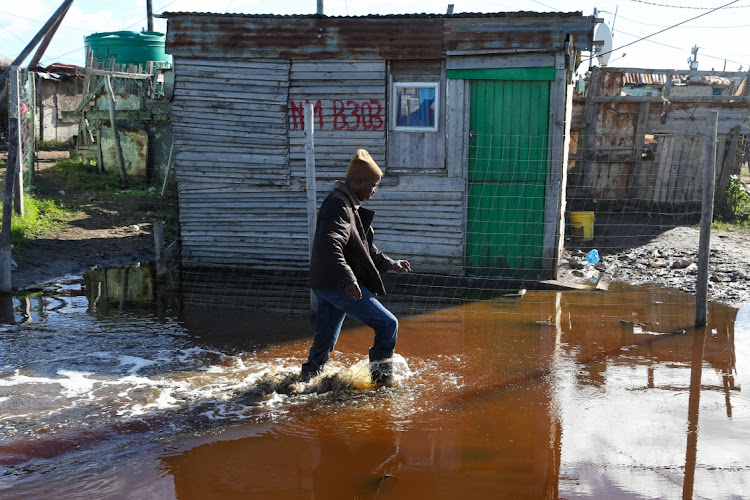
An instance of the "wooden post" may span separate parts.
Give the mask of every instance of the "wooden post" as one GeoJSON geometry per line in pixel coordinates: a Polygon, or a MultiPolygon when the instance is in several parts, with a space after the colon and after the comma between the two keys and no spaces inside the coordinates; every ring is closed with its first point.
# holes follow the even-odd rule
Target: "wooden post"
{"type": "Polygon", "coordinates": [[[718,122],[718,111],[708,111],[706,116],[705,157],[703,175],[703,189],[702,212],[698,259],[698,271],[696,280],[696,326],[705,326],[707,321],[707,297],[709,258],[711,224],[713,215],[716,157],[716,149],[718,122]]]}
{"type": "Polygon", "coordinates": [[[97,173],[102,174],[104,173],[103,155],[102,148],[102,129],[100,125],[97,129],[96,145],[97,159],[97,173]]]}
{"type": "Polygon", "coordinates": [[[29,43],[22,51],[19,55],[11,64],[0,76],[0,86],[5,86],[5,80],[12,67],[20,65],[30,53],[48,33],[55,23],[64,16],[74,0],[65,0],[63,3],[29,43]]]}
{"type": "Polygon", "coordinates": [[[165,194],[167,185],[168,178],[172,163],[173,151],[174,142],[170,146],[170,150],[165,171],[163,183],[160,195],[162,198],[165,194]]]}
{"type": "Polygon", "coordinates": [[[156,279],[161,279],[165,276],[167,271],[166,262],[164,255],[164,235],[163,222],[160,220],[154,220],[153,223],[154,249],[155,255],[156,279]]]}
{"type": "Polygon", "coordinates": [[[12,284],[11,279],[11,229],[13,194],[15,176],[18,163],[19,149],[18,139],[19,118],[18,69],[15,65],[10,72],[10,94],[8,155],[5,176],[3,203],[2,226],[0,230],[0,293],[10,293],[12,284]]]}
{"type": "MultiPolygon", "coordinates": [[[[17,144],[15,165],[14,184],[14,211],[20,216],[24,216],[23,189],[23,168],[25,161],[25,157],[23,145],[23,141],[22,110],[21,106],[20,89],[22,84],[19,70],[17,68],[14,73],[16,80],[15,104],[18,111],[17,115],[17,119],[16,133],[14,138],[17,144]]],[[[10,157],[7,161],[10,162],[10,157]]],[[[29,112],[27,106],[27,113],[29,112]]]]}
{"type": "Polygon", "coordinates": [[[127,178],[119,133],[117,127],[115,115],[116,115],[116,105],[115,96],[112,88],[110,76],[108,74],[105,78],[105,83],[110,100],[110,108],[109,112],[118,161],[121,179],[123,184],[127,184],[127,178]]]}
{"type": "MultiPolygon", "coordinates": [[[[314,137],[314,109],[313,105],[308,103],[305,107],[304,116],[306,172],[307,206],[309,247],[309,254],[311,255],[314,240],[316,225],[317,202],[316,195],[315,164],[314,137]]],[[[315,311],[316,305],[314,296],[311,291],[310,298],[310,303],[311,311],[315,311]]]]}
{"type": "Polygon", "coordinates": [[[33,68],[37,66],[54,36],[69,8],[72,3],[68,3],[64,11],[54,22],[46,33],[35,54],[29,63],[29,68],[33,68]]]}

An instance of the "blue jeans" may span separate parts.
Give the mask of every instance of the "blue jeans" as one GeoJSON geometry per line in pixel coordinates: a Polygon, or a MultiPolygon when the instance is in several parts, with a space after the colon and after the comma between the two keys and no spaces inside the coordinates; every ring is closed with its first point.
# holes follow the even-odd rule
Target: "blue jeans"
{"type": "Polygon", "coordinates": [[[326,363],[337,342],[346,314],[358,319],[375,330],[373,346],[370,350],[370,357],[386,356],[392,353],[396,344],[398,329],[398,319],[380,303],[366,287],[360,285],[362,298],[358,300],[349,299],[343,290],[325,290],[313,289],[317,302],[317,313],[313,344],[311,346],[307,364],[310,369],[316,369],[326,363]]]}

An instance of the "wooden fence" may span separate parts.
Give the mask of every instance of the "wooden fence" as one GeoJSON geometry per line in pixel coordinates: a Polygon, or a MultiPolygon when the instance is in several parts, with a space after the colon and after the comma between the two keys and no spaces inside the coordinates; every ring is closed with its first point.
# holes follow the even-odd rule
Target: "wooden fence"
{"type": "Polygon", "coordinates": [[[717,148],[715,205],[723,205],[730,176],[739,173],[748,144],[750,109],[748,96],[671,96],[669,82],[674,74],[699,75],[707,74],[737,78],[747,77],[747,73],[723,73],[667,71],[667,84],[660,96],[626,96],[620,95],[626,73],[660,71],[611,68],[592,68],[586,97],[574,97],[567,197],[573,203],[588,200],[603,202],[634,203],[658,206],[662,209],[679,210],[687,204],[701,204],[702,171],[705,160],[705,118],[709,111],[719,111],[717,148]]]}

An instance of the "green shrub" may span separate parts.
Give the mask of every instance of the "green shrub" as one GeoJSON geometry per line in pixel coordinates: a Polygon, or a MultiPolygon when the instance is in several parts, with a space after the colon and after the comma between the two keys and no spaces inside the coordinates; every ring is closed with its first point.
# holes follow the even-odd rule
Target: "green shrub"
{"type": "Polygon", "coordinates": [[[743,226],[750,224],[750,195],[746,186],[737,175],[732,175],[728,183],[725,203],[723,207],[718,207],[717,219],[721,222],[737,224],[743,226]]]}
{"type": "Polygon", "coordinates": [[[40,198],[30,194],[24,194],[24,217],[18,216],[14,212],[11,223],[11,238],[14,245],[22,244],[26,240],[31,238],[43,236],[53,230],[61,228],[65,222],[72,217],[72,213],[67,211],[62,208],[57,206],[53,200],[40,198]]]}
{"type": "Polygon", "coordinates": [[[56,163],[55,168],[64,181],[66,190],[78,189],[92,191],[104,191],[112,189],[119,189],[123,186],[120,177],[116,175],[101,174],[97,173],[96,165],[80,158],[72,158],[59,161],[56,163]]]}
{"type": "Polygon", "coordinates": [[[66,151],[68,148],[68,141],[56,140],[37,140],[36,143],[36,151],[66,151]]]}

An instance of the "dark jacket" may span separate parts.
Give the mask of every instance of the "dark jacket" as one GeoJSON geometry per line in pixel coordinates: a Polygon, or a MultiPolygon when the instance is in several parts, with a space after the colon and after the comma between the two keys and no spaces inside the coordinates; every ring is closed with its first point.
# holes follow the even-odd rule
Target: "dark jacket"
{"type": "Polygon", "coordinates": [[[342,289],[355,282],[368,288],[373,294],[385,294],[381,273],[385,273],[395,262],[377,249],[373,242],[373,231],[371,224],[376,212],[364,208],[345,183],[337,181],[333,189],[323,202],[319,211],[310,264],[309,287],[316,289],[331,290],[342,289]]]}

